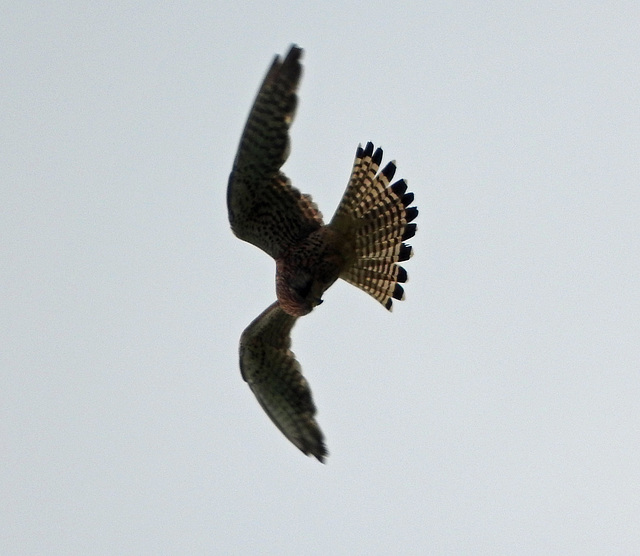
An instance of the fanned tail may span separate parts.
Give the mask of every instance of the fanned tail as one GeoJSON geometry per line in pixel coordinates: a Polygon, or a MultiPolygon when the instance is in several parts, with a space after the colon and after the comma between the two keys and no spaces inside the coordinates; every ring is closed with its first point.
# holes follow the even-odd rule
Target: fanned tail
{"type": "Polygon", "coordinates": [[[350,180],[342,199],[330,224],[331,227],[353,240],[355,251],[355,261],[341,273],[340,277],[371,295],[388,310],[392,309],[393,299],[404,300],[404,290],[401,284],[407,281],[407,272],[398,263],[408,260],[412,255],[412,247],[403,242],[416,234],[416,224],[411,222],[418,216],[418,209],[411,205],[415,195],[406,192],[407,185],[404,179],[390,185],[396,170],[395,161],[390,162],[378,173],[383,153],[381,148],[375,149],[370,141],[364,149],[358,147],[350,180]]]}

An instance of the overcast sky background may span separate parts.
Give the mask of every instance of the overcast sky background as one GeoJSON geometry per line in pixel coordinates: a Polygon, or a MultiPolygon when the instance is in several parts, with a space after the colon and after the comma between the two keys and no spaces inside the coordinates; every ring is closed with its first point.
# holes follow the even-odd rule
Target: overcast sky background
{"type": "Polygon", "coordinates": [[[452,3],[448,2],[5,2],[0,10],[0,413],[0,553],[5,554],[628,554],[640,552],[640,223],[640,8],[637,2],[452,3]],[[275,299],[273,260],[231,234],[224,201],[227,179],[247,113],[274,53],[284,54],[292,41],[305,48],[305,69],[286,173],[330,217],[344,190],[358,143],[374,141],[408,181],[420,210],[406,299],[389,315],[372,298],[343,282],[330,288],[321,307],[296,323],[292,346],[310,382],[330,453],[326,466],[299,453],[269,421],[239,374],[236,348],[242,329],[275,299]]]}

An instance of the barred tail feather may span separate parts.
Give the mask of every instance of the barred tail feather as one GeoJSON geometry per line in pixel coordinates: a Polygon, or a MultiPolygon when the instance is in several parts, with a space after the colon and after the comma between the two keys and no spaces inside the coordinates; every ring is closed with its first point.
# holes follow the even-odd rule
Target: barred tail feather
{"type": "Polygon", "coordinates": [[[390,162],[379,172],[382,156],[382,148],[375,149],[370,141],[364,149],[359,146],[348,186],[329,226],[352,238],[356,259],[341,273],[341,278],[368,293],[388,309],[392,310],[392,299],[404,300],[404,289],[400,284],[407,281],[407,272],[398,263],[409,259],[412,255],[412,247],[402,242],[416,235],[416,225],[411,222],[418,216],[418,209],[410,204],[414,201],[413,193],[407,193],[406,180],[400,180],[390,185],[396,170],[395,162],[390,162]]]}

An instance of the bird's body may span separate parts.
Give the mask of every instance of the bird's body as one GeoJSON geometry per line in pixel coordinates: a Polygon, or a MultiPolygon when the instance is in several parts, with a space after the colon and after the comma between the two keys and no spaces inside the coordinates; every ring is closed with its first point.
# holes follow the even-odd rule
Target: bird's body
{"type": "Polygon", "coordinates": [[[342,271],[353,261],[355,254],[351,243],[345,240],[342,234],[327,226],[322,226],[294,245],[276,260],[276,293],[281,306],[286,312],[294,316],[302,316],[308,313],[322,301],[322,295],[339,277],[342,271]]]}
{"type": "Polygon", "coordinates": [[[275,259],[277,300],[247,327],[240,341],[240,363],[243,377],[249,384],[265,411],[288,438],[305,453],[314,455],[321,461],[327,455],[322,434],[314,418],[315,410],[308,385],[289,347],[291,330],[297,318],[307,314],[322,301],[322,295],[340,277],[371,295],[390,310],[394,299],[404,299],[402,284],[408,276],[398,263],[412,256],[412,248],[402,242],[415,234],[416,226],[410,223],[419,214],[403,179],[390,185],[396,168],[392,161],[381,170],[382,150],[368,143],[365,148],[358,147],[350,180],[334,216],[328,224],[324,223],[320,212],[310,196],[300,193],[280,170],[289,153],[288,130],[293,118],[297,101],[296,93],[301,73],[300,58],[302,50],[293,45],[284,60],[276,57],[261,86],[244,130],[227,189],[227,202],[231,227],[238,237],[259,247],[275,259]]]}

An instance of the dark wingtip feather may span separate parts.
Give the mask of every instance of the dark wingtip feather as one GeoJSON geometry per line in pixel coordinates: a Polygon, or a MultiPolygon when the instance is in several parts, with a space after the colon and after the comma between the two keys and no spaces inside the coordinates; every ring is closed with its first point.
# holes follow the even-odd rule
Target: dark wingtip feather
{"type": "Polygon", "coordinates": [[[383,174],[388,181],[391,181],[396,171],[396,167],[395,162],[391,161],[384,168],[381,173],[383,174]]]}
{"type": "Polygon", "coordinates": [[[384,307],[391,312],[393,303],[391,298],[390,298],[385,302],[384,307]]]}
{"type": "Polygon", "coordinates": [[[406,244],[401,244],[400,252],[399,253],[398,258],[398,262],[401,262],[406,261],[410,259],[413,251],[411,246],[406,244]]]}
{"type": "Polygon", "coordinates": [[[383,152],[382,150],[379,146],[373,154],[372,159],[372,160],[377,166],[381,163],[383,156],[383,152]]]}
{"type": "Polygon", "coordinates": [[[407,223],[411,222],[418,216],[419,212],[419,211],[417,207],[407,207],[405,211],[405,216],[407,223]]]}
{"type": "Polygon", "coordinates": [[[301,47],[293,43],[290,48],[285,58],[284,63],[299,60],[301,56],[303,51],[301,47]]]}
{"type": "Polygon", "coordinates": [[[395,194],[399,197],[402,197],[405,193],[407,188],[407,184],[405,180],[403,179],[402,179],[398,181],[391,185],[391,188],[395,194]]]}
{"type": "Polygon", "coordinates": [[[403,267],[399,266],[398,267],[398,275],[396,279],[398,283],[404,283],[408,280],[408,276],[406,271],[403,267]]]}
{"type": "Polygon", "coordinates": [[[407,207],[413,202],[414,198],[414,193],[410,192],[403,195],[401,200],[403,205],[407,207]]]}
{"type": "Polygon", "coordinates": [[[373,152],[373,144],[372,142],[368,142],[364,150],[363,154],[365,157],[370,156],[368,157],[372,156],[373,152]]]}
{"type": "Polygon", "coordinates": [[[322,463],[325,463],[325,458],[329,455],[324,441],[324,437],[321,431],[314,422],[312,430],[306,431],[309,435],[298,437],[294,443],[305,455],[314,457],[322,463]]]}
{"type": "MultiPolygon", "coordinates": [[[[300,63],[300,59],[302,55],[303,50],[293,43],[282,63],[280,70],[286,76],[293,82],[297,82],[299,79],[302,71],[302,67],[300,63]]],[[[280,60],[279,56],[276,56],[275,63],[276,63],[280,60]]]]}
{"type": "Polygon", "coordinates": [[[415,235],[417,229],[417,225],[413,223],[411,223],[406,225],[405,230],[402,236],[401,240],[404,241],[411,238],[415,235]]]}
{"type": "Polygon", "coordinates": [[[404,298],[404,289],[400,284],[396,284],[392,296],[394,299],[401,300],[404,298]]]}
{"type": "Polygon", "coordinates": [[[311,453],[319,462],[325,464],[325,460],[328,455],[328,452],[324,444],[320,445],[317,450],[311,453]]]}

